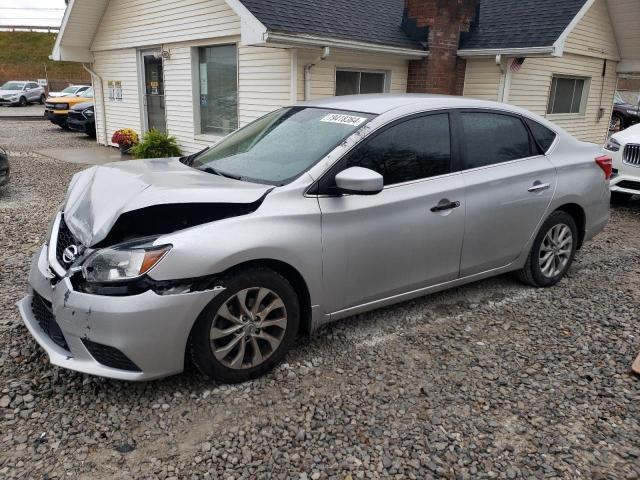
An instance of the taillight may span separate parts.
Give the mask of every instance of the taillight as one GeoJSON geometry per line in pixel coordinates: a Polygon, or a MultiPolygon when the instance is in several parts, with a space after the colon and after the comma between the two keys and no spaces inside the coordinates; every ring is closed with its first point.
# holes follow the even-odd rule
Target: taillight
{"type": "Polygon", "coordinates": [[[608,156],[604,155],[596,158],[595,157],[595,161],[598,165],[603,171],[605,175],[605,179],[608,180],[611,178],[612,172],[612,158],[608,156]]]}

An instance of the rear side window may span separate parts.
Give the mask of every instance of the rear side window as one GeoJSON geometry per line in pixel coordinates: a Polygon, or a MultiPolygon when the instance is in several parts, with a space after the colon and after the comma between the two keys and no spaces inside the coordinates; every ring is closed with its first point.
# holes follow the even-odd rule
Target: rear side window
{"type": "Polygon", "coordinates": [[[516,117],[507,115],[482,112],[461,112],[460,117],[463,133],[463,141],[466,147],[466,163],[465,168],[470,169],[528,157],[532,155],[531,143],[528,131],[520,119],[516,117]]]}
{"type": "Polygon", "coordinates": [[[541,148],[545,154],[549,149],[553,143],[556,137],[555,132],[532,120],[525,117],[525,121],[529,127],[536,141],[541,148]]]}
{"type": "Polygon", "coordinates": [[[445,113],[413,118],[392,126],[388,128],[355,150],[348,158],[346,167],[358,166],[371,169],[381,174],[384,178],[384,185],[390,185],[450,173],[451,154],[450,149],[449,115],[445,113]]]}

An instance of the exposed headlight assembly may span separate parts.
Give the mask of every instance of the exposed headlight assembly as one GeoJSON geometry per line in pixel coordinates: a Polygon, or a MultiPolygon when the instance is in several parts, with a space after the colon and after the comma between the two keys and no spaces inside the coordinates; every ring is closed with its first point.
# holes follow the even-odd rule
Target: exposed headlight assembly
{"type": "Polygon", "coordinates": [[[93,117],[94,115],[94,111],[93,106],[82,111],[82,114],[88,119],[93,117]]]}
{"type": "Polygon", "coordinates": [[[88,283],[100,283],[119,282],[136,279],[147,273],[164,258],[171,248],[171,245],[151,246],[154,239],[123,244],[112,247],[100,249],[92,253],[84,262],[82,268],[83,277],[88,283]]]}
{"type": "Polygon", "coordinates": [[[612,138],[610,138],[607,142],[604,147],[607,150],[611,151],[616,152],[620,150],[621,145],[616,139],[612,138]]]}

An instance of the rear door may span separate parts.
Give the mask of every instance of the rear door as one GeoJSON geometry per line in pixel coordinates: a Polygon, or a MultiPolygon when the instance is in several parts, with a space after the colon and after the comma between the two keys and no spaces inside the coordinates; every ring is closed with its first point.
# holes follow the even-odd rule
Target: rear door
{"type": "Polygon", "coordinates": [[[556,170],[534,141],[521,117],[502,112],[487,110],[456,111],[455,117],[460,133],[460,143],[463,156],[463,177],[466,189],[466,222],[460,269],[462,277],[506,266],[518,258],[545,216],[556,186],[556,170]]]}
{"type": "Polygon", "coordinates": [[[451,141],[448,112],[406,118],[384,128],[358,146],[327,173],[320,183],[319,202],[322,213],[323,277],[326,304],[330,313],[457,278],[464,227],[464,190],[461,173],[452,173],[452,153],[455,148],[451,141]],[[353,166],[368,168],[380,173],[385,179],[384,189],[376,195],[337,195],[331,191],[336,173],[353,166]]]}
{"type": "Polygon", "coordinates": [[[26,89],[25,93],[28,101],[34,101],[38,100],[40,96],[40,92],[37,83],[27,83],[26,85],[26,89]]]}

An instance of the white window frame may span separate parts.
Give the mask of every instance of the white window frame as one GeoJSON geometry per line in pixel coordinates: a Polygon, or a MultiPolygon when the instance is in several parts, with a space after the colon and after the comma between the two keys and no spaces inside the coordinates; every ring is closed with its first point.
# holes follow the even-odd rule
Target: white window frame
{"type": "MultiPolygon", "coordinates": [[[[383,93],[389,93],[390,89],[391,79],[391,75],[390,71],[386,70],[372,69],[352,67],[344,67],[336,66],[334,70],[334,96],[336,95],[337,85],[337,74],[339,71],[363,73],[384,74],[384,80],[383,93]]],[[[360,81],[358,87],[360,90],[360,81]]]]}
{"type": "MultiPolygon", "coordinates": [[[[591,77],[557,74],[553,74],[550,82],[548,98],[546,108],[546,117],[555,118],[563,116],[584,116],[585,114],[590,92],[591,81],[591,77]],[[550,110],[553,110],[552,98],[551,97],[552,93],[555,93],[553,89],[553,83],[555,79],[582,80],[584,82],[580,104],[579,111],[577,112],[550,113],[550,110]]],[[[575,84],[574,86],[574,96],[575,94],[575,84]]],[[[555,103],[555,98],[553,98],[553,102],[555,103]]],[[[571,103],[573,105],[573,97],[571,103]]]]}
{"type": "Polygon", "coordinates": [[[236,95],[237,99],[236,106],[236,112],[237,124],[236,129],[240,127],[240,91],[239,84],[240,64],[239,49],[240,45],[238,41],[230,41],[227,39],[221,39],[218,41],[212,40],[204,43],[192,44],[190,49],[191,59],[192,97],[193,112],[194,140],[210,142],[216,142],[222,139],[225,135],[218,135],[202,131],[201,118],[200,95],[200,60],[199,49],[209,47],[226,46],[235,45],[236,57],[236,95]]]}

